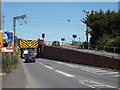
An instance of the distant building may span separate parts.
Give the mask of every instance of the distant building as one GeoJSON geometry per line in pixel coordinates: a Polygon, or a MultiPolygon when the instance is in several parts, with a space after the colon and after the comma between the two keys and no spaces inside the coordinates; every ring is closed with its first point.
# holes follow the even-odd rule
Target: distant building
{"type": "Polygon", "coordinates": [[[118,3],[118,12],[120,12],[120,0],[118,3]]]}

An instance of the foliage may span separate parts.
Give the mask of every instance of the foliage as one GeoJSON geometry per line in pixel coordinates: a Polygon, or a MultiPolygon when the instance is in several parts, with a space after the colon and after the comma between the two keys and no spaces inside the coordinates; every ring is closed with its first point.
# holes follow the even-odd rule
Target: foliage
{"type": "Polygon", "coordinates": [[[91,11],[91,13],[84,18],[83,18],[82,22],[86,24],[89,28],[90,29],[89,32],[90,30],[89,34],[91,35],[90,42],[91,44],[98,45],[104,45],[113,46],[120,47],[120,12],[117,12],[108,10],[105,12],[104,12],[101,10],[97,11],[91,11]]]}
{"type": "Polygon", "coordinates": [[[12,71],[17,67],[18,63],[18,54],[15,52],[14,54],[10,54],[10,53],[6,55],[3,54],[2,57],[2,72],[4,72],[8,73],[12,71]]]}

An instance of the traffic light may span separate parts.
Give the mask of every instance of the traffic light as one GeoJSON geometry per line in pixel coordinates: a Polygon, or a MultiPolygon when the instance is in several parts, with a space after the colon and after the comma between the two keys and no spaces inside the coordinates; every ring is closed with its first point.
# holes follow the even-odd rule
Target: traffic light
{"type": "Polygon", "coordinates": [[[61,38],[61,41],[65,41],[65,38],[61,38]]]}
{"type": "Polygon", "coordinates": [[[45,36],[44,32],[43,34],[42,32],[42,38],[46,37],[45,36]]]}
{"type": "Polygon", "coordinates": [[[77,38],[77,35],[73,35],[73,38],[77,38]]]}

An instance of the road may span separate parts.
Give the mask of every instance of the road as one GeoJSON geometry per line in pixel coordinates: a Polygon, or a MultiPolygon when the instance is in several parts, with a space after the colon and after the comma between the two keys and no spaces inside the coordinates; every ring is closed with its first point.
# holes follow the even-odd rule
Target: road
{"type": "MultiPolygon", "coordinates": [[[[102,70],[102,69],[89,66],[83,65],[70,64],[70,63],[56,61],[52,60],[42,59],[36,59],[36,61],[35,63],[23,63],[23,65],[25,72],[27,76],[27,79],[29,83],[27,87],[30,88],[93,88],[93,90],[102,90],[99,88],[109,88],[113,89],[114,88],[118,88],[118,83],[120,83],[118,80],[119,75],[118,72],[111,71],[107,70],[102,70]]],[[[24,60],[22,61],[24,62],[24,60]]]]}

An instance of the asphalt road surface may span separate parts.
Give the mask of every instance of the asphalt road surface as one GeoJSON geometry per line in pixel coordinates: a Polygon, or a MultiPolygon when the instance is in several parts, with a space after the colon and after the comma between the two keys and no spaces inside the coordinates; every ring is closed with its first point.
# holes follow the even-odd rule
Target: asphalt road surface
{"type": "MultiPolygon", "coordinates": [[[[116,72],[108,70],[102,70],[102,69],[89,66],[83,65],[70,64],[70,63],[56,61],[52,60],[42,59],[36,59],[36,62],[34,63],[23,63],[23,67],[27,76],[27,79],[29,83],[27,87],[28,88],[92,88],[94,90],[101,90],[103,88],[109,88],[114,89],[112,88],[117,88],[119,87],[118,83],[120,83],[118,79],[120,76],[118,72],[116,72]]],[[[25,61],[23,60],[22,60],[23,62],[25,61]]]]}

